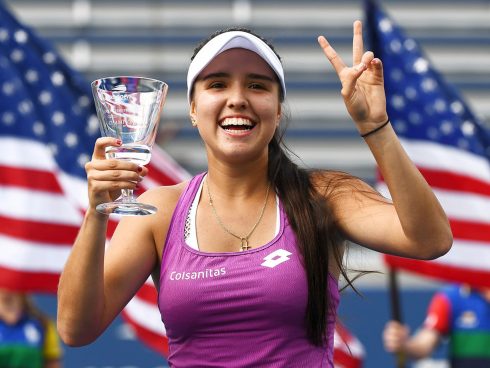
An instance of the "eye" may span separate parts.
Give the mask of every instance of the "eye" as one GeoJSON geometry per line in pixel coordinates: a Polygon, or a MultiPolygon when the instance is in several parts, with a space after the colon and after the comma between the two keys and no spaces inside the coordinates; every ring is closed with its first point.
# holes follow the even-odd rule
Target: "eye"
{"type": "Polygon", "coordinates": [[[265,89],[264,85],[259,83],[253,82],[254,83],[250,83],[249,88],[254,89],[265,89]]]}
{"type": "Polygon", "coordinates": [[[223,88],[225,87],[225,83],[221,81],[214,81],[209,84],[209,88],[214,89],[212,88],[216,89],[223,88]]]}

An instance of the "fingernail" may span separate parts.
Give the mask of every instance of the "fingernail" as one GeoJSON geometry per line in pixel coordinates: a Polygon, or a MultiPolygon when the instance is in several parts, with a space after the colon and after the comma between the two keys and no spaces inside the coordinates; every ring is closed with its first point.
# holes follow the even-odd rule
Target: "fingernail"
{"type": "Polygon", "coordinates": [[[139,171],[137,172],[142,172],[143,169],[140,165],[137,170],[139,171]]]}
{"type": "Polygon", "coordinates": [[[121,145],[122,144],[122,140],[118,139],[117,138],[116,143],[117,145],[121,145]]]}

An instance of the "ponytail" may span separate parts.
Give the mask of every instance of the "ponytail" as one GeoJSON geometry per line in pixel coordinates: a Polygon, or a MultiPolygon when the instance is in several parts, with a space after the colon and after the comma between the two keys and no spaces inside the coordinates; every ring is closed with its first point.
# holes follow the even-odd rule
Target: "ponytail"
{"type": "Polygon", "coordinates": [[[341,266],[341,256],[339,248],[342,238],[333,221],[331,211],[324,197],[320,195],[312,183],[312,173],[297,166],[288,156],[282,147],[281,138],[278,131],[269,145],[269,155],[268,178],[274,185],[278,196],[282,202],[290,224],[296,235],[299,248],[307,277],[308,293],[305,321],[308,339],[315,345],[321,346],[326,342],[328,310],[333,307],[329,298],[328,281],[328,267],[332,256],[337,264],[341,266]]]}

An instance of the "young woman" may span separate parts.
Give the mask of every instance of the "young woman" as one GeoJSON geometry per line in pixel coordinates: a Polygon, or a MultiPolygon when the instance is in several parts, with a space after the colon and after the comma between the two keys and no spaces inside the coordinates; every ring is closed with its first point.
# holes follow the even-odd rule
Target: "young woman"
{"type": "Polygon", "coordinates": [[[148,170],[128,162],[104,159],[105,146],[119,144],[112,138],[100,138],[95,145],[92,161],[87,164],[90,206],[60,281],[58,319],[59,333],[68,345],[83,345],[92,342],[102,333],[151,274],[159,291],[159,306],[169,339],[171,367],[332,367],[332,340],[339,295],[336,281],[343,271],[342,261],[345,239],[381,252],[421,259],[434,259],[450,249],[452,237],[446,216],[430,188],[403,150],[389,122],[386,110],[381,61],[370,52],[363,52],[362,25],[356,20],[354,27],[352,67],[347,67],[322,35],[318,40],[321,48],[334,67],[342,83],[342,93],[347,109],[374,156],[391,192],[393,202],[382,197],[364,182],[347,174],[328,171],[307,171],[296,166],[281,147],[281,106],[286,94],[284,75],[280,59],[269,44],[246,30],[227,30],[214,35],[197,49],[189,67],[187,80],[191,122],[198,129],[206,148],[209,170],[187,182],[146,192],[139,199],[159,208],[155,216],[124,218],[119,225],[108,249],[104,250],[107,217],[96,212],[95,206],[117,196],[121,189],[134,188],[148,170]]]}

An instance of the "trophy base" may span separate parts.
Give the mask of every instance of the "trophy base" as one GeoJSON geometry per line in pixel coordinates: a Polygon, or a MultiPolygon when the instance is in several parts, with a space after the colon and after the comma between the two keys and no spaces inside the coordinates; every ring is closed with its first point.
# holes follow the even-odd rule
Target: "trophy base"
{"type": "Polygon", "coordinates": [[[109,215],[110,214],[116,214],[126,216],[142,216],[149,215],[153,214],[157,212],[157,208],[153,206],[146,204],[135,202],[121,202],[116,201],[112,202],[100,204],[96,206],[96,210],[101,213],[109,215]]]}

